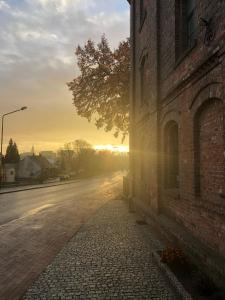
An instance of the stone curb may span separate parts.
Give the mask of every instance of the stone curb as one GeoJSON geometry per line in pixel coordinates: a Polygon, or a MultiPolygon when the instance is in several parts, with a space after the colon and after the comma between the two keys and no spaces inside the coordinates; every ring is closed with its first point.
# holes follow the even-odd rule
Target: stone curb
{"type": "Polygon", "coordinates": [[[68,182],[55,184],[42,186],[23,188],[16,190],[7,191],[3,192],[5,191],[1,192],[0,190],[0,195],[3,194],[7,194],[14,193],[18,192],[31,190],[40,189],[51,187],[59,186],[62,185],[66,185],[71,184],[75,182],[80,181],[80,179],[78,179],[73,181],[68,182]]]}
{"type": "Polygon", "coordinates": [[[159,255],[154,251],[153,253],[152,251],[152,256],[155,261],[157,264],[161,272],[168,280],[171,285],[174,289],[177,294],[178,298],[178,299],[185,300],[193,300],[193,299],[190,294],[186,291],[182,284],[179,282],[177,278],[167,266],[167,265],[162,263],[159,255]]]}

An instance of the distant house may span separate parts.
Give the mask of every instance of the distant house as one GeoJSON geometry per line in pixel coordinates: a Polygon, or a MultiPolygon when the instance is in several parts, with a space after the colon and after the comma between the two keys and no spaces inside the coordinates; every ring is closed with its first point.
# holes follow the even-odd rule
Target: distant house
{"type": "Polygon", "coordinates": [[[21,160],[28,156],[32,156],[34,154],[31,152],[22,152],[24,153],[20,153],[20,158],[21,160]]]}
{"type": "Polygon", "coordinates": [[[9,183],[14,183],[16,178],[16,164],[5,164],[4,167],[4,182],[9,183]]]}
{"type": "Polygon", "coordinates": [[[54,166],[55,165],[57,160],[57,156],[55,152],[51,151],[44,151],[40,152],[40,155],[46,158],[49,162],[51,164],[54,166]]]}
{"type": "Polygon", "coordinates": [[[19,179],[39,180],[42,178],[47,179],[49,176],[51,172],[52,167],[48,160],[44,157],[40,155],[39,156],[33,155],[31,156],[27,156],[19,162],[18,166],[17,177],[19,179]]]}

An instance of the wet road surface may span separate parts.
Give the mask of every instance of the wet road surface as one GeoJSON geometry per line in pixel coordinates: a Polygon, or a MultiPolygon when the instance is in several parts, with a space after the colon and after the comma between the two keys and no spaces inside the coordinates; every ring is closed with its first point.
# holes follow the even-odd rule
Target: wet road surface
{"type": "Polygon", "coordinates": [[[114,198],[121,192],[122,182],[122,173],[114,173],[116,174],[77,181],[71,184],[51,187],[47,188],[0,195],[0,300],[10,300],[19,299],[34,280],[47,265],[51,262],[53,258],[65,244],[88,219],[103,205],[110,200],[114,198]]]}

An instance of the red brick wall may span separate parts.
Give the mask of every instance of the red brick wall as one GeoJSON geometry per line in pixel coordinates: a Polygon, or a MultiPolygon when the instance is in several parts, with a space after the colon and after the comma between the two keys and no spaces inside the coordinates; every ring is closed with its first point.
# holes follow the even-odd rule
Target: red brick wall
{"type": "MultiPolygon", "coordinates": [[[[224,255],[225,251],[225,202],[220,193],[225,194],[225,158],[224,154],[225,148],[225,110],[223,88],[223,84],[210,84],[216,77],[212,76],[210,81],[208,77],[208,87],[204,88],[191,107],[192,101],[199,90],[206,81],[204,77],[196,86],[192,86],[184,92],[172,103],[163,109],[163,115],[167,116],[162,120],[161,129],[162,133],[168,121],[175,118],[171,114],[172,110],[177,116],[177,121],[179,124],[179,150],[180,156],[179,161],[180,177],[179,188],[175,190],[169,190],[164,188],[162,178],[161,179],[161,203],[162,211],[183,225],[191,232],[207,245],[224,255]],[[200,184],[200,193],[197,193],[198,189],[198,184],[200,184]],[[175,113],[175,107],[179,108],[175,113]],[[198,181],[198,175],[200,175],[200,180],[198,181]],[[221,100],[215,100],[216,97],[221,100]]],[[[213,71],[214,75],[222,70],[219,67],[213,71]]],[[[163,172],[164,166],[162,164],[162,177],[165,176],[163,172]]]]}
{"type": "Polygon", "coordinates": [[[199,192],[201,197],[208,201],[212,200],[217,197],[219,193],[225,192],[225,181],[224,170],[225,166],[224,147],[225,146],[224,139],[224,118],[223,105],[222,101],[215,100],[214,102],[213,100],[206,103],[201,109],[197,117],[196,124],[196,131],[197,136],[196,137],[197,141],[196,150],[198,153],[196,163],[196,168],[200,178],[195,178],[198,182],[199,186],[199,192]]]}
{"type": "Polygon", "coordinates": [[[161,211],[174,219],[200,240],[224,256],[225,250],[225,200],[222,196],[225,192],[225,51],[225,29],[224,25],[225,15],[224,1],[220,0],[214,1],[207,0],[197,1],[197,36],[196,45],[178,62],[175,57],[175,0],[167,1],[145,0],[144,4],[147,12],[145,21],[141,28],[139,22],[139,8],[137,4],[135,12],[136,19],[135,26],[135,85],[134,106],[135,116],[133,120],[135,148],[134,164],[136,199],[143,202],[150,211],[159,206],[161,211]],[[166,124],[172,120],[176,121],[179,127],[179,189],[166,189],[164,185],[165,168],[164,163],[164,132],[166,124]],[[149,77],[147,84],[149,92],[148,105],[140,106],[140,79],[139,70],[141,58],[145,52],[148,56],[147,70],[149,77]],[[213,40],[208,45],[204,45],[205,28],[200,21],[201,17],[207,20],[212,18],[215,35],[213,40]],[[141,155],[144,159],[144,178],[140,177],[141,155]],[[198,182],[198,170],[200,170],[200,181],[198,182]],[[200,183],[200,194],[196,192],[198,187],[200,183]],[[196,144],[196,130],[199,138],[196,144]],[[159,30],[158,41],[157,38],[157,30],[159,30]]]}
{"type": "Polygon", "coordinates": [[[144,8],[146,12],[143,22],[140,22],[140,9],[138,1],[136,1],[135,12],[135,28],[132,28],[132,32],[136,36],[133,67],[135,70],[134,79],[135,85],[133,97],[134,101],[133,110],[134,108],[132,128],[134,148],[132,152],[133,161],[132,165],[134,170],[133,179],[135,178],[134,187],[135,192],[138,198],[146,202],[150,209],[157,209],[158,201],[158,182],[156,174],[157,174],[157,145],[158,141],[157,130],[157,116],[154,112],[157,107],[157,54],[157,36],[156,17],[157,0],[151,1],[146,0],[144,3],[144,8]],[[141,74],[140,70],[143,57],[146,59],[145,68],[145,90],[147,94],[146,103],[141,104],[141,74]]]}

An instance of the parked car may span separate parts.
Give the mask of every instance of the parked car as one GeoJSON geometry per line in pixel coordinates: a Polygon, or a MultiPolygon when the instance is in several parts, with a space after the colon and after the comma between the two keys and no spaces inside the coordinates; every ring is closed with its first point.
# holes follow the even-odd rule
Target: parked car
{"type": "Polygon", "coordinates": [[[63,181],[71,179],[70,178],[70,176],[65,174],[66,175],[61,175],[60,177],[60,181],[63,181]]]}

